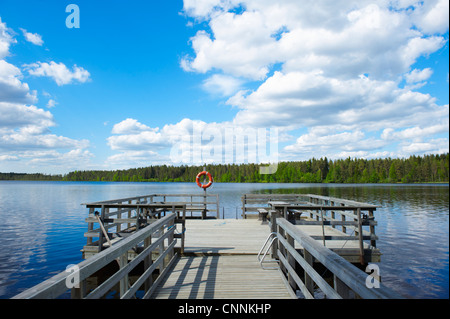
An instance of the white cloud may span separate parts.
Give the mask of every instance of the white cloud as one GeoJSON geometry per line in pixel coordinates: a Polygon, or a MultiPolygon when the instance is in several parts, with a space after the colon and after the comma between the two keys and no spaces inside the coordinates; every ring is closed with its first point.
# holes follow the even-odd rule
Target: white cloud
{"type": "Polygon", "coordinates": [[[86,70],[84,68],[74,65],[71,72],[63,63],[58,63],[51,61],[50,63],[42,62],[32,63],[34,64],[23,65],[30,75],[37,76],[44,76],[51,77],[59,86],[71,83],[75,81],[82,83],[87,82],[90,78],[90,73],[86,70]]]}
{"type": "Polygon", "coordinates": [[[62,136],[58,136],[53,134],[43,134],[39,131],[30,131],[26,129],[17,132],[11,132],[8,134],[4,134],[0,138],[1,149],[12,149],[16,150],[37,149],[57,149],[78,148],[82,149],[88,147],[89,143],[87,140],[76,140],[62,136]]]}
{"type": "Polygon", "coordinates": [[[46,108],[51,108],[55,107],[58,103],[53,99],[49,99],[49,101],[48,101],[46,106],[48,107],[46,108]]]}
{"type": "MultiPolygon", "coordinates": [[[[2,170],[17,171],[56,173],[78,168],[83,164],[87,164],[92,155],[87,149],[90,141],[83,139],[79,140],[51,133],[51,128],[57,125],[51,112],[38,107],[32,104],[37,103],[37,92],[30,89],[27,83],[22,82],[23,75],[21,70],[16,66],[4,60],[10,55],[10,45],[18,42],[12,37],[13,32],[0,20],[0,161],[2,170]]],[[[75,66],[71,72],[62,64],[57,64],[53,62],[49,64],[40,62],[26,67],[30,73],[39,76],[51,76],[60,85],[76,80],[83,82],[88,79],[89,73],[85,70],[75,66]]],[[[38,45],[42,44],[40,36],[22,30],[28,41],[33,41],[38,45]]],[[[49,99],[47,107],[54,107],[56,103],[54,99],[49,99]]],[[[49,93],[43,91],[43,96],[50,97],[49,93]]]]}
{"type": "Polygon", "coordinates": [[[429,34],[440,33],[444,33],[449,30],[449,0],[430,0],[428,1],[424,1],[420,4],[414,13],[415,22],[418,27],[424,32],[429,34]]]}
{"type": "Polygon", "coordinates": [[[27,83],[21,82],[22,74],[19,68],[9,63],[4,60],[0,60],[0,101],[14,102],[21,103],[32,103],[37,102],[36,91],[31,91],[27,83]]]}
{"type": "Polygon", "coordinates": [[[230,0],[184,0],[183,10],[190,16],[198,18],[203,19],[221,11],[227,10],[233,7],[234,5],[233,3],[238,1],[230,0]]]}
{"type": "MultiPolygon", "coordinates": [[[[434,51],[446,42],[442,36],[425,37],[414,28],[414,24],[407,11],[390,10],[387,2],[373,3],[373,1],[349,1],[331,4],[320,1],[300,5],[294,1],[255,1],[247,0],[239,3],[246,9],[241,15],[224,10],[224,2],[184,2],[196,18],[204,11],[203,18],[208,19],[210,30],[201,30],[190,40],[195,53],[195,57],[185,57],[182,62],[186,70],[203,73],[217,69],[227,74],[244,77],[255,80],[263,80],[274,63],[282,63],[285,70],[298,70],[309,71],[320,68],[327,75],[340,76],[356,76],[365,73],[382,78],[396,76],[407,71],[409,67],[420,56],[434,51]]],[[[228,7],[237,6],[239,2],[227,1],[228,7]]]]}
{"type": "Polygon", "coordinates": [[[297,138],[296,142],[284,148],[285,155],[289,157],[323,154],[362,156],[404,154],[407,150],[420,149],[406,146],[415,143],[432,143],[448,136],[448,106],[439,106],[431,95],[413,91],[425,84],[434,71],[430,68],[417,69],[413,66],[419,58],[429,56],[447,44],[448,20],[448,1],[431,0],[426,3],[414,0],[383,1],[375,2],[370,0],[337,2],[315,1],[300,4],[293,0],[272,1],[267,0],[219,1],[184,1],[185,14],[208,24],[208,28],[201,29],[191,39],[193,54],[182,59],[182,67],[189,72],[210,73],[205,83],[220,75],[260,82],[256,89],[247,90],[244,82],[239,84],[239,91],[227,99],[227,104],[239,109],[232,122],[233,126],[266,127],[277,126],[286,133],[293,129],[307,128],[309,132],[297,138]],[[399,87],[403,78],[409,86],[399,87]]]}
{"type": "Polygon", "coordinates": [[[118,167],[126,169],[132,167],[142,167],[152,165],[161,165],[170,163],[170,157],[161,155],[156,152],[148,150],[141,151],[137,150],[138,151],[129,151],[116,154],[108,157],[107,161],[109,169],[118,169],[118,167]]]}
{"type": "Polygon", "coordinates": [[[36,33],[31,33],[26,30],[22,28],[19,29],[23,32],[23,36],[24,35],[27,41],[39,46],[42,46],[43,44],[42,36],[36,33]]]}
{"type": "Polygon", "coordinates": [[[409,73],[405,75],[406,81],[408,83],[415,83],[425,81],[430,78],[433,73],[432,69],[430,68],[426,68],[422,70],[415,69],[413,70],[409,73]]]}
{"type": "Polygon", "coordinates": [[[54,135],[50,133],[50,128],[56,125],[54,121],[53,115],[49,112],[32,105],[28,106],[23,104],[0,102],[0,112],[2,115],[0,118],[0,151],[15,152],[15,151],[31,149],[57,149],[80,148],[87,148],[90,143],[86,140],[75,140],[67,137],[54,135]]]}
{"type": "Polygon", "coordinates": [[[47,128],[55,125],[53,118],[53,116],[49,111],[45,111],[36,107],[32,105],[29,106],[22,104],[3,102],[0,101],[0,128],[6,129],[17,128],[21,129],[25,127],[37,127],[42,129],[40,130],[45,130],[47,128]]]}
{"type": "Polygon", "coordinates": [[[9,48],[12,43],[16,43],[16,41],[11,34],[12,34],[12,32],[6,25],[6,23],[2,22],[1,16],[0,18],[0,59],[2,59],[6,57],[9,53],[9,48]]]}
{"type": "Polygon", "coordinates": [[[391,128],[384,129],[382,135],[381,133],[381,138],[385,140],[403,140],[407,139],[409,140],[418,141],[422,140],[425,136],[431,136],[436,134],[448,132],[449,128],[449,123],[447,118],[446,122],[445,120],[440,123],[431,125],[423,128],[418,126],[404,129],[400,130],[395,130],[391,128]]]}
{"type": "Polygon", "coordinates": [[[287,158],[300,158],[304,160],[314,157],[342,158],[350,156],[367,157],[370,152],[375,152],[388,144],[384,141],[374,137],[367,137],[365,133],[359,130],[349,131],[343,131],[333,130],[328,127],[314,127],[306,134],[299,137],[294,144],[289,145],[284,148],[287,158]]]}
{"type": "Polygon", "coordinates": [[[162,137],[160,133],[149,131],[145,131],[136,134],[118,135],[109,137],[107,140],[110,147],[114,150],[137,150],[145,148],[153,147],[157,147],[166,145],[167,141],[162,137]]]}
{"type": "Polygon", "coordinates": [[[151,128],[138,122],[137,120],[131,118],[127,118],[126,120],[121,121],[121,122],[114,125],[112,131],[113,134],[126,134],[139,133],[139,132],[152,130],[151,128]]]}
{"type": "Polygon", "coordinates": [[[235,77],[217,74],[214,74],[203,82],[203,88],[208,92],[222,96],[229,96],[239,90],[243,82],[235,77]]]}
{"type": "Polygon", "coordinates": [[[107,143],[111,148],[113,150],[137,150],[152,147],[160,147],[167,144],[167,140],[163,137],[159,131],[159,128],[151,128],[131,118],[128,118],[114,125],[112,131],[113,136],[111,136],[107,139],[107,143]]]}
{"type": "Polygon", "coordinates": [[[120,162],[124,159],[130,159],[129,163],[136,165],[148,165],[155,163],[174,165],[182,164],[193,165],[200,165],[206,163],[240,163],[277,162],[278,156],[278,132],[274,130],[259,129],[237,126],[230,122],[212,123],[186,118],[174,124],[168,124],[153,134],[147,135],[148,131],[132,134],[112,136],[107,139],[112,150],[120,152],[107,159],[111,161],[120,162]]]}
{"type": "Polygon", "coordinates": [[[424,142],[413,142],[405,145],[401,147],[400,153],[405,155],[405,157],[414,154],[423,154],[427,153],[430,154],[445,153],[449,152],[449,146],[448,139],[444,138],[438,139],[432,139],[428,141],[424,142]]]}

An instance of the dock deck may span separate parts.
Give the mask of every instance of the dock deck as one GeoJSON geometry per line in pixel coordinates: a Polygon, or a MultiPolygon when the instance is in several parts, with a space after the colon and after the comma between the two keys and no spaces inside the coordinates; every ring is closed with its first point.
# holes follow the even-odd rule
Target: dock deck
{"type": "Polygon", "coordinates": [[[181,257],[175,265],[170,275],[156,290],[153,296],[156,299],[269,299],[290,299],[295,298],[295,296],[282,275],[280,271],[275,269],[267,270],[261,268],[257,259],[256,255],[222,255],[191,256],[181,257]]]}
{"type": "Polygon", "coordinates": [[[220,299],[224,298],[243,299],[283,299],[296,298],[294,294],[278,269],[264,269],[260,266],[257,255],[262,245],[270,233],[269,225],[255,219],[244,219],[193,220],[187,219],[186,224],[184,256],[179,259],[169,276],[156,290],[153,297],[157,299],[171,299],[175,298],[190,299],[220,299]]]}
{"type": "MultiPolygon", "coordinates": [[[[185,243],[184,254],[191,255],[205,255],[209,254],[230,255],[257,255],[271,231],[268,222],[263,222],[255,218],[249,219],[232,219],[200,220],[186,219],[185,243]]],[[[346,237],[351,238],[350,235],[330,226],[325,226],[322,231],[321,225],[295,225],[297,227],[310,236],[314,237],[318,243],[323,244],[322,236],[324,231],[326,238],[332,238],[341,237],[345,239],[325,239],[325,246],[343,257],[350,262],[355,263],[359,262],[359,242],[354,240],[345,240],[346,237]]],[[[376,262],[380,260],[380,250],[375,248],[370,248],[368,243],[364,242],[364,250],[371,253],[366,253],[366,260],[372,262],[376,262]]],[[[298,243],[296,243],[295,249],[303,250],[303,247],[298,243]]],[[[304,217],[302,220],[312,221],[312,218],[304,217]]]]}
{"type": "MultiPolygon", "coordinates": [[[[212,299],[229,298],[248,299],[270,298],[277,299],[295,298],[295,294],[286,283],[285,279],[277,269],[263,269],[259,263],[257,256],[270,233],[269,223],[253,218],[248,219],[191,220],[186,220],[186,225],[184,255],[175,265],[169,277],[156,290],[153,296],[155,298],[212,299]]],[[[359,247],[357,241],[335,240],[325,240],[325,246],[330,249],[336,251],[347,260],[358,262],[359,247]]],[[[309,235],[318,237],[323,234],[321,225],[297,225],[297,227],[309,235]]],[[[325,236],[344,236],[343,232],[329,226],[325,226],[325,236]]],[[[303,247],[297,243],[295,248],[301,251],[303,247]]],[[[323,244],[323,240],[316,239],[318,243],[323,244]]],[[[364,248],[369,249],[366,243],[364,248]]]]}

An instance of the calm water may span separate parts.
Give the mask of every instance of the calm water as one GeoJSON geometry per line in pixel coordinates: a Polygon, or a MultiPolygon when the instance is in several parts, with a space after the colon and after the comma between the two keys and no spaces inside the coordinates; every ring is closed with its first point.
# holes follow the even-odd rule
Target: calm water
{"type": "MultiPolygon", "coordinates": [[[[224,184],[216,183],[208,190],[212,193],[218,193],[220,197],[221,214],[224,206],[226,218],[236,218],[236,207],[241,208],[241,194],[246,193],[309,193],[348,199],[381,205],[374,214],[378,223],[375,231],[379,237],[377,244],[383,254],[379,265],[383,283],[408,298],[449,298],[449,185],[377,185],[277,184],[224,184]]],[[[88,225],[83,221],[89,212],[80,203],[158,193],[188,193],[203,192],[193,183],[115,183],[93,182],[42,182],[0,181],[0,298],[9,298],[65,269],[67,265],[82,262],[81,250],[86,241],[83,235],[88,225]]]]}

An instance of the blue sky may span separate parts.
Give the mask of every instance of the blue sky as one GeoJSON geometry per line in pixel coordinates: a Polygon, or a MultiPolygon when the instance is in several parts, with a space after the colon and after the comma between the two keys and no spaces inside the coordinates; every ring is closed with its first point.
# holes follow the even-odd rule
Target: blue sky
{"type": "MultiPolygon", "coordinates": [[[[258,129],[277,129],[277,160],[301,160],[326,156],[331,159],[351,157],[365,158],[396,157],[448,152],[448,73],[448,1],[433,0],[361,1],[306,1],[299,5],[298,1],[233,0],[137,1],[40,1],[0,0],[0,171],[62,173],[74,170],[127,168],[161,164],[178,165],[171,153],[175,146],[187,146],[181,155],[185,164],[210,161],[202,150],[208,151],[209,134],[215,135],[220,147],[227,128],[237,137],[243,129],[254,133],[258,129]],[[76,3],[80,11],[80,28],[66,28],[66,8],[69,3],[76,3]],[[202,134],[201,145],[190,145],[195,138],[194,128],[202,134]]],[[[213,162],[226,163],[225,157],[217,158],[213,162]]]]}

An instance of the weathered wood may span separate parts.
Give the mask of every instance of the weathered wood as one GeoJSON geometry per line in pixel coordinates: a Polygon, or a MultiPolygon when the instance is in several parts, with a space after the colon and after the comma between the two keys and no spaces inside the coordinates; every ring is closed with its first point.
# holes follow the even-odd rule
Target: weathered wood
{"type": "Polygon", "coordinates": [[[207,256],[193,256],[183,257],[178,260],[170,276],[155,290],[154,297],[157,299],[172,299],[176,298],[191,299],[219,299],[223,298],[242,299],[279,299],[294,298],[295,296],[286,286],[278,270],[265,270],[261,268],[255,255],[234,255],[230,256],[216,255],[209,255],[207,256]]]}
{"type": "MultiPolygon", "coordinates": [[[[88,259],[83,261],[77,265],[79,269],[79,278],[81,282],[122,255],[159,229],[170,221],[175,219],[176,215],[172,213],[152,224],[148,226],[140,231],[133,234],[129,237],[122,240],[115,245],[102,251],[88,259]]],[[[14,299],[47,298],[54,299],[68,290],[66,283],[69,272],[62,272],[39,284],[13,297],[14,299]]]]}
{"type": "MultiPolygon", "coordinates": [[[[248,217],[246,212],[255,209],[262,219],[186,220],[186,210],[201,211],[204,218],[205,203],[215,205],[218,217],[218,195],[213,203],[206,200],[205,194],[197,196],[203,200],[195,203],[191,194],[152,195],[84,204],[89,208],[87,239],[89,244],[84,247],[84,253],[91,255],[98,249],[103,250],[80,264],[81,287],[72,291],[74,297],[99,298],[115,287],[119,287],[120,298],[133,298],[140,287],[144,287],[144,297],[171,298],[282,298],[296,297],[294,291],[298,288],[308,298],[314,298],[315,283],[329,298],[351,297],[350,289],[363,298],[382,298],[399,297],[386,289],[369,291],[364,285],[367,274],[356,268],[347,261],[371,262],[379,260],[380,253],[374,244],[377,239],[374,233],[376,222],[373,217],[373,211],[379,206],[315,195],[287,194],[246,194],[242,197],[244,218],[248,217]],[[119,259],[119,270],[91,292],[87,293],[86,278],[115,259],[119,259]],[[271,231],[277,234],[272,246],[272,258],[278,258],[279,270],[262,269],[257,257],[262,245],[271,231]],[[319,261],[333,273],[333,287],[328,284],[315,269],[319,261]],[[139,264],[143,264],[144,268],[137,278],[130,279],[127,274],[139,264]],[[190,196],[190,202],[174,201],[184,196],[190,196]],[[94,210],[101,208],[100,219],[94,218],[94,210]],[[160,275],[155,281],[151,278],[156,269],[160,275]],[[304,271],[303,277],[297,273],[299,265],[304,271]],[[179,260],[173,249],[185,256],[179,260]],[[174,222],[181,224],[181,230],[176,228],[174,222]],[[302,215],[309,211],[311,219],[302,215]],[[369,232],[363,230],[363,226],[370,227],[369,232]],[[270,224],[265,223],[266,215],[270,220],[270,224]],[[100,227],[94,229],[96,222],[100,227]],[[336,226],[343,227],[341,232],[336,226]],[[97,236],[99,241],[92,241],[97,236]],[[341,220],[335,217],[340,214],[341,220]],[[286,274],[286,279],[280,270],[286,274]]],[[[63,284],[68,275],[58,274],[42,285],[35,287],[15,297],[24,298],[53,298],[64,290],[63,284]]],[[[278,261],[267,261],[275,265],[278,261]]]]}
{"type": "Polygon", "coordinates": [[[341,257],[332,251],[321,245],[302,231],[284,219],[277,219],[277,224],[281,227],[304,247],[305,260],[306,258],[306,251],[314,257],[333,273],[337,276],[348,286],[360,296],[363,298],[373,299],[374,298],[402,298],[397,294],[386,287],[382,287],[377,289],[370,289],[365,286],[365,281],[367,277],[367,274],[363,272],[341,257]]]}

